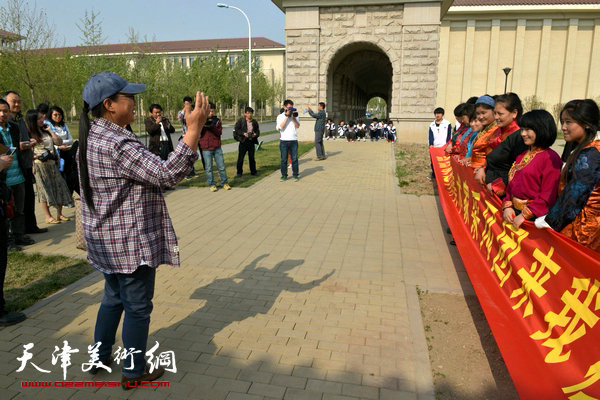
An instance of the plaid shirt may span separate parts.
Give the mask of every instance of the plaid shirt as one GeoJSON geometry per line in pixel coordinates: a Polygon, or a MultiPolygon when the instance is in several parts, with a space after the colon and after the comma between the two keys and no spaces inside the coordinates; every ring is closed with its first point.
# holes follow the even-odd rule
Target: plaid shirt
{"type": "Polygon", "coordinates": [[[103,118],[100,118],[93,122],[89,133],[87,153],[89,177],[96,214],[92,213],[82,197],[82,219],[89,263],[103,273],[133,273],[142,263],[154,268],[161,264],[178,266],[180,262],[176,236],[164,200],[161,186],[173,186],[187,175],[198,156],[182,140],[166,161],[151,153],[137,138],[133,133],[103,118]]]}

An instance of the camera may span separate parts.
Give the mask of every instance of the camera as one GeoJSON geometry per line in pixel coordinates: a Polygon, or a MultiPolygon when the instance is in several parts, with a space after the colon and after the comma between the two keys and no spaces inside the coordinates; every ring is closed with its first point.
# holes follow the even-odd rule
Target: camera
{"type": "Polygon", "coordinates": [[[218,123],[218,118],[215,116],[213,116],[206,119],[205,126],[208,127],[215,125],[218,123]]]}
{"type": "Polygon", "coordinates": [[[297,109],[292,107],[293,108],[288,109],[287,114],[288,117],[292,116],[296,118],[297,118],[299,114],[298,115],[297,109]]]}

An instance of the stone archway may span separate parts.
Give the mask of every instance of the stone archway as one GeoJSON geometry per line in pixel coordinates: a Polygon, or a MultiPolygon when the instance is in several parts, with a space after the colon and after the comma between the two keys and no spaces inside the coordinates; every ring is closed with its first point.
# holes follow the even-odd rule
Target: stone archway
{"type": "Polygon", "coordinates": [[[376,96],[383,98],[388,106],[387,115],[390,115],[393,84],[393,67],[390,59],[381,48],[372,43],[359,41],[348,44],[339,49],[332,58],[327,69],[327,101],[329,105],[329,117],[337,121],[342,120],[356,120],[364,117],[369,99],[376,96]]]}
{"type": "MultiPolygon", "coordinates": [[[[369,98],[376,95],[386,99],[388,107],[388,118],[399,124],[403,140],[422,141],[422,136],[431,120],[431,112],[435,108],[440,18],[442,3],[451,3],[451,0],[436,2],[413,0],[385,0],[372,3],[364,0],[273,0],[286,14],[286,97],[292,99],[299,108],[310,106],[315,108],[319,100],[327,103],[326,110],[333,119],[355,118],[364,113],[369,98]]],[[[300,140],[310,140],[313,134],[314,119],[301,115],[300,140]]]]}

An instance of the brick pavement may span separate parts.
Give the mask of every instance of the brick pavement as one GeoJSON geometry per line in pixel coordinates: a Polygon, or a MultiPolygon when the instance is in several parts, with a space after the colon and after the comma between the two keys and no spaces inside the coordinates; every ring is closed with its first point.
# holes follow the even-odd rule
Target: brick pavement
{"type": "MultiPolygon", "coordinates": [[[[0,398],[73,399],[287,399],[434,399],[432,380],[416,289],[458,292],[470,287],[462,264],[440,220],[440,207],[435,197],[400,194],[394,174],[395,166],[391,145],[383,143],[348,143],[327,141],[328,160],[314,161],[314,150],[301,158],[299,182],[280,182],[276,172],[249,188],[211,193],[207,188],[180,188],[167,194],[167,203],[182,249],[182,268],[163,266],[158,270],[149,344],[160,343],[159,351],[174,350],[176,357],[177,373],[166,372],[163,380],[172,382],[170,388],[144,388],[125,392],[118,388],[21,388],[21,380],[63,380],[60,365],[51,365],[51,352],[65,340],[79,350],[67,375],[70,380],[118,381],[121,371],[101,372],[93,378],[80,370],[93,334],[95,317],[102,294],[102,277],[96,272],[25,311],[29,317],[24,323],[0,330],[0,398]],[[22,373],[16,373],[24,343],[34,342],[32,362],[52,373],[42,374],[29,364],[22,373]]],[[[35,235],[38,242],[26,251],[81,256],[85,254],[74,248],[73,222],[50,227],[48,234],[35,235]]],[[[121,344],[119,329],[116,346],[121,344]]]]}

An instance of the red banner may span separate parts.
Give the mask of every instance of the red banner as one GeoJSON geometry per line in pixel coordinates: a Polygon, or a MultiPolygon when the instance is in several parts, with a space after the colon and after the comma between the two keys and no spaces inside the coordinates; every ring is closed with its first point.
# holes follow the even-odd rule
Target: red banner
{"type": "Polygon", "coordinates": [[[443,149],[430,148],[442,206],[464,264],[521,399],[600,399],[600,263],[599,254],[550,229],[538,230],[532,222],[525,221],[518,231],[503,221],[501,201],[474,180],[473,170],[444,155],[443,149]]]}

